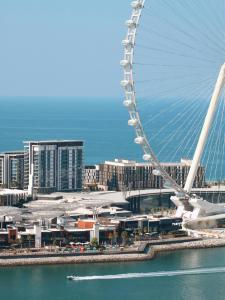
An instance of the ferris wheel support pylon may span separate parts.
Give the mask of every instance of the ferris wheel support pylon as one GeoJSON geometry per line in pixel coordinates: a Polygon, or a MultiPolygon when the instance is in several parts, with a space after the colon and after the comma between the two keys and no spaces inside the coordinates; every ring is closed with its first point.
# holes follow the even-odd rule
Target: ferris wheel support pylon
{"type": "Polygon", "coordinates": [[[214,117],[218,104],[220,96],[225,84],[225,64],[223,64],[220,70],[218,78],[215,87],[211,100],[206,117],[205,118],[204,124],[201,132],[197,146],[193,159],[189,173],[185,184],[184,190],[188,193],[190,193],[193,186],[194,181],[197,171],[204,149],[209,133],[214,117]]]}
{"type": "Polygon", "coordinates": [[[134,127],[136,134],[135,143],[140,145],[144,151],[143,159],[152,163],[159,173],[164,179],[176,192],[180,197],[184,197],[185,193],[182,187],[177,184],[176,181],[171,178],[163,168],[154,153],[148,140],[146,136],[142,125],[137,107],[137,102],[135,90],[135,82],[133,76],[133,65],[134,51],[137,32],[137,28],[139,24],[143,8],[144,8],[145,0],[140,0],[131,2],[132,10],[132,14],[130,19],[126,21],[126,25],[128,29],[126,37],[121,44],[124,46],[124,57],[120,63],[124,70],[124,78],[121,82],[121,86],[124,88],[125,94],[125,98],[124,105],[129,110],[130,120],[128,121],[128,125],[134,127]]]}

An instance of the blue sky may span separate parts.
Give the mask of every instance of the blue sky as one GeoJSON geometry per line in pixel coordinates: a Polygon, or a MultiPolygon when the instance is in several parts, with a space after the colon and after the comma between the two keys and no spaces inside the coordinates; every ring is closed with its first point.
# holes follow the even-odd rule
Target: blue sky
{"type": "Polygon", "coordinates": [[[90,1],[66,0],[0,0],[0,36],[1,40],[0,55],[0,96],[73,96],[116,97],[122,95],[120,84],[121,72],[119,64],[122,53],[121,41],[126,33],[124,23],[130,12],[130,1],[124,0],[105,1],[101,0],[90,1]]]}

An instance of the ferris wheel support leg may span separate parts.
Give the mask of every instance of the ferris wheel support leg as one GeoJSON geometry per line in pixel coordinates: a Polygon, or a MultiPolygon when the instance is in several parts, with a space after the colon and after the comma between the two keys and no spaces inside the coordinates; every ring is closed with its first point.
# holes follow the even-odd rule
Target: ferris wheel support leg
{"type": "Polygon", "coordinates": [[[190,193],[193,186],[194,180],[197,173],[198,167],[201,160],[202,155],[209,133],[214,117],[218,104],[221,93],[225,84],[225,64],[221,67],[220,71],[215,87],[211,100],[206,117],[205,118],[204,124],[201,132],[197,146],[193,159],[189,173],[185,184],[184,190],[188,193],[190,193]]]}

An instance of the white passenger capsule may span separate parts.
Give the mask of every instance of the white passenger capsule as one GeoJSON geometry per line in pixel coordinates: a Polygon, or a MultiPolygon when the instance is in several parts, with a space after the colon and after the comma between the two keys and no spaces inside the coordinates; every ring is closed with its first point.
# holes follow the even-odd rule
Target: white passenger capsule
{"type": "Polygon", "coordinates": [[[121,82],[121,86],[124,87],[124,88],[132,85],[132,82],[127,80],[122,80],[121,82]]]}
{"type": "Polygon", "coordinates": [[[145,142],[145,138],[140,136],[136,138],[134,139],[136,140],[134,140],[136,144],[144,144],[145,142]]]}
{"type": "Polygon", "coordinates": [[[135,106],[135,105],[134,101],[130,100],[125,100],[123,103],[124,106],[128,108],[131,108],[135,106]]]}
{"type": "Polygon", "coordinates": [[[127,20],[126,23],[125,23],[127,27],[132,28],[136,27],[136,22],[130,19],[131,20],[127,20]]]}
{"type": "Polygon", "coordinates": [[[150,161],[152,158],[150,154],[146,154],[144,155],[143,156],[143,160],[146,161],[150,161]]]}
{"type": "Polygon", "coordinates": [[[133,1],[131,4],[132,8],[134,9],[143,8],[144,6],[142,2],[143,1],[133,1]]]}
{"type": "Polygon", "coordinates": [[[152,173],[153,173],[153,175],[157,176],[161,176],[161,174],[160,170],[156,169],[154,169],[152,173]]]}
{"type": "Polygon", "coordinates": [[[136,127],[138,123],[138,120],[136,119],[131,119],[128,121],[128,125],[131,126],[136,127]]]}
{"type": "Polygon", "coordinates": [[[122,45],[125,47],[132,47],[135,45],[132,43],[133,42],[127,39],[126,39],[122,41],[122,45]]]}
{"type": "Polygon", "coordinates": [[[121,60],[120,63],[121,66],[125,68],[132,66],[131,65],[130,61],[126,60],[121,60]]]}

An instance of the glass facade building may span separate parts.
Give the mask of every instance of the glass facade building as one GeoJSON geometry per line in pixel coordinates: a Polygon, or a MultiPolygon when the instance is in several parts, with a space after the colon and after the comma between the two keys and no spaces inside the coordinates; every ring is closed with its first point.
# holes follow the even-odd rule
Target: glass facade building
{"type": "Polygon", "coordinates": [[[23,151],[19,151],[17,152],[8,152],[1,154],[0,155],[0,186],[4,188],[15,189],[23,189],[24,187],[24,153],[23,151]]]}
{"type": "Polygon", "coordinates": [[[50,193],[60,191],[66,192],[81,191],[83,184],[83,141],[40,141],[38,142],[25,142],[25,182],[26,188],[32,184],[33,189],[39,193],[50,193]]]}

